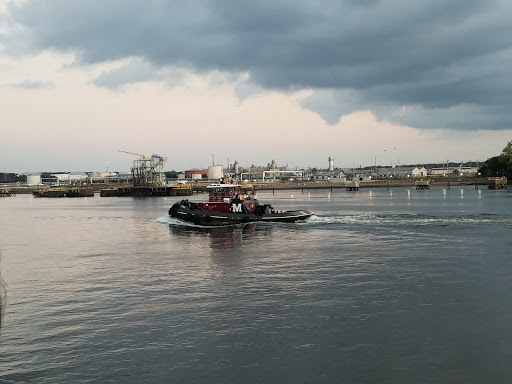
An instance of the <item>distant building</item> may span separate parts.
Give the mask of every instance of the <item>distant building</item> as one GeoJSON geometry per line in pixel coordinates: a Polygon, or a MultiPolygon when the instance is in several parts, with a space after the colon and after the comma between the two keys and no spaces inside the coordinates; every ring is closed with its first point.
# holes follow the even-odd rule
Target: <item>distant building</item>
{"type": "Polygon", "coordinates": [[[285,176],[288,169],[287,166],[278,166],[275,160],[271,160],[266,167],[251,165],[248,170],[240,173],[242,175],[242,179],[246,178],[246,174],[248,179],[276,178],[277,179],[285,176]]]}
{"type": "Polygon", "coordinates": [[[415,167],[411,172],[411,174],[413,178],[417,178],[426,177],[427,175],[427,169],[423,167],[421,168],[415,167]]]}
{"type": "Polygon", "coordinates": [[[346,178],[345,174],[341,171],[337,170],[338,171],[335,170],[331,171],[317,171],[312,174],[309,180],[318,181],[342,182],[346,182],[346,178]]]}
{"type": "Polygon", "coordinates": [[[430,169],[429,174],[433,176],[445,176],[457,174],[457,175],[470,177],[475,176],[478,172],[478,167],[460,167],[450,167],[434,168],[430,169]]]}
{"type": "Polygon", "coordinates": [[[27,179],[26,184],[30,186],[35,186],[42,185],[42,179],[40,174],[29,174],[28,176],[27,174],[27,179]]]}
{"type": "Polygon", "coordinates": [[[454,170],[454,168],[451,168],[446,167],[442,168],[434,168],[430,169],[430,175],[437,176],[444,176],[452,174],[454,170]]]}
{"type": "Polygon", "coordinates": [[[329,156],[328,160],[329,164],[329,171],[334,171],[334,158],[333,156],[329,156]]]}
{"type": "Polygon", "coordinates": [[[16,174],[14,173],[0,173],[0,183],[14,183],[16,180],[16,174]]]}
{"type": "Polygon", "coordinates": [[[87,183],[88,177],[88,175],[84,173],[77,174],[65,173],[58,173],[56,174],[51,174],[51,176],[57,179],[57,184],[60,185],[74,185],[78,184],[78,185],[87,183]]]}
{"type": "Polygon", "coordinates": [[[184,172],[185,178],[190,179],[194,179],[194,180],[198,179],[207,178],[208,176],[208,170],[205,169],[201,170],[193,169],[195,170],[187,170],[184,172]]]}
{"type": "Polygon", "coordinates": [[[377,168],[371,172],[373,177],[377,179],[398,178],[406,178],[411,176],[412,171],[410,167],[400,166],[396,166],[394,167],[381,167],[377,168]]]}
{"type": "Polygon", "coordinates": [[[478,170],[480,170],[476,167],[459,167],[459,171],[461,176],[474,176],[478,174],[478,170]]]}
{"type": "Polygon", "coordinates": [[[371,172],[357,172],[353,174],[352,181],[371,181],[372,179],[372,177],[371,172]]]}

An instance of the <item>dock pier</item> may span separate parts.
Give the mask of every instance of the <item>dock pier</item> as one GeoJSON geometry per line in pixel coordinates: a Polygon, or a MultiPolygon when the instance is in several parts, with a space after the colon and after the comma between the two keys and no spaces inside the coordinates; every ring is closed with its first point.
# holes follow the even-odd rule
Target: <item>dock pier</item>
{"type": "Polygon", "coordinates": [[[13,195],[13,193],[11,189],[7,188],[0,188],[0,197],[8,197],[13,195]]]}
{"type": "Polygon", "coordinates": [[[110,188],[100,189],[100,197],[125,197],[123,196],[142,197],[167,196],[187,196],[192,195],[192,189],[190,185],[184,184],[178,184],[180,185],[164,186],[141,186],[110,188]]]}
{"type": "Polygon", "coordinates": [[[33,191],[33,196],[36,197],[94,197],[94,189],[90,187],[68,187],[70,188],[62,187],[52,187],[48,188],[44,188],[38,189],[33,191]]]}
{"type": "Polygon", "coordinates": [[[489,178],[489,183],[488,188],[491,189],[503,189],[508,188],[507,183],[507,177],[503,176],[504,177],[493,177],[489,178]]]}
{"type": "Polygon", "coordinates": [[[429,179],[425,180],[419,180],[415,181],[415,185],[417,190],[430,189],[431,181],[432,180],[429,179]]]}
{"type": "MultiPolygon", "coordinates": [[[[349,182],[345,182],[344,187],[345,185],[346,191],[358,191],[360,186],[360,182],[356,181],[353,181],[349,182]]],[[[331,186],[331,191],[332,189],[332,184],[331,186]]]]}

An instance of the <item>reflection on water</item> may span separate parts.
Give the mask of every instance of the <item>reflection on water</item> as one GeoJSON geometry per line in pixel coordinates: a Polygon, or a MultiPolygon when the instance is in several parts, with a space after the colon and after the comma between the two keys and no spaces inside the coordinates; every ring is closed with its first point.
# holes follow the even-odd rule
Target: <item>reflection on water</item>
{"type": "Polygon", "coordinates": [[[266,247],[272,240],[273,226],[262,223],[249,223],[231,226],[207,227],[196,226],[172,222],[169,226],[170,233],[178,238],[182,238],[194,242],[201,242],[202,246],[208,246],[212,251],[212,256],[230,254],[236,254],[243,247],[253,246],[266,247]]]}

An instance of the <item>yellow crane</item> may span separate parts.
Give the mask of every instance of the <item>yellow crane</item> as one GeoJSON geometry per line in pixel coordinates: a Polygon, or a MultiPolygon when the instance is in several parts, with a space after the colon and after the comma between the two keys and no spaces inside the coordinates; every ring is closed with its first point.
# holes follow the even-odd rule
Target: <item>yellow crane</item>
{"type": "Polygon", "coordinates": [[[143,159],[141,160],[146,160],[146,159],[145,155],[131,152],[120,150],[118,151],[121,152],[134,155],[139,156],[143,159]]]}

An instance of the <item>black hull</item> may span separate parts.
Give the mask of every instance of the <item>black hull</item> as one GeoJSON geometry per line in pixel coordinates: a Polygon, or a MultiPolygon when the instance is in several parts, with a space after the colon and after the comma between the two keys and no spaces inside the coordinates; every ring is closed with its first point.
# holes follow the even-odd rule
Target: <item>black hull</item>
{"type": "Polygon", "coordinates": [[[169,210],[169,216],[197,225],[204,226],[220,226],[240,224],[252,222],[293,222],[306,219],[312,216],[312,213],[306,210],[289,211],[265,214],[258,215],[247,213],[224,213],[198,209],[192,209],[179,203],[175,203],[169,210]]]}

